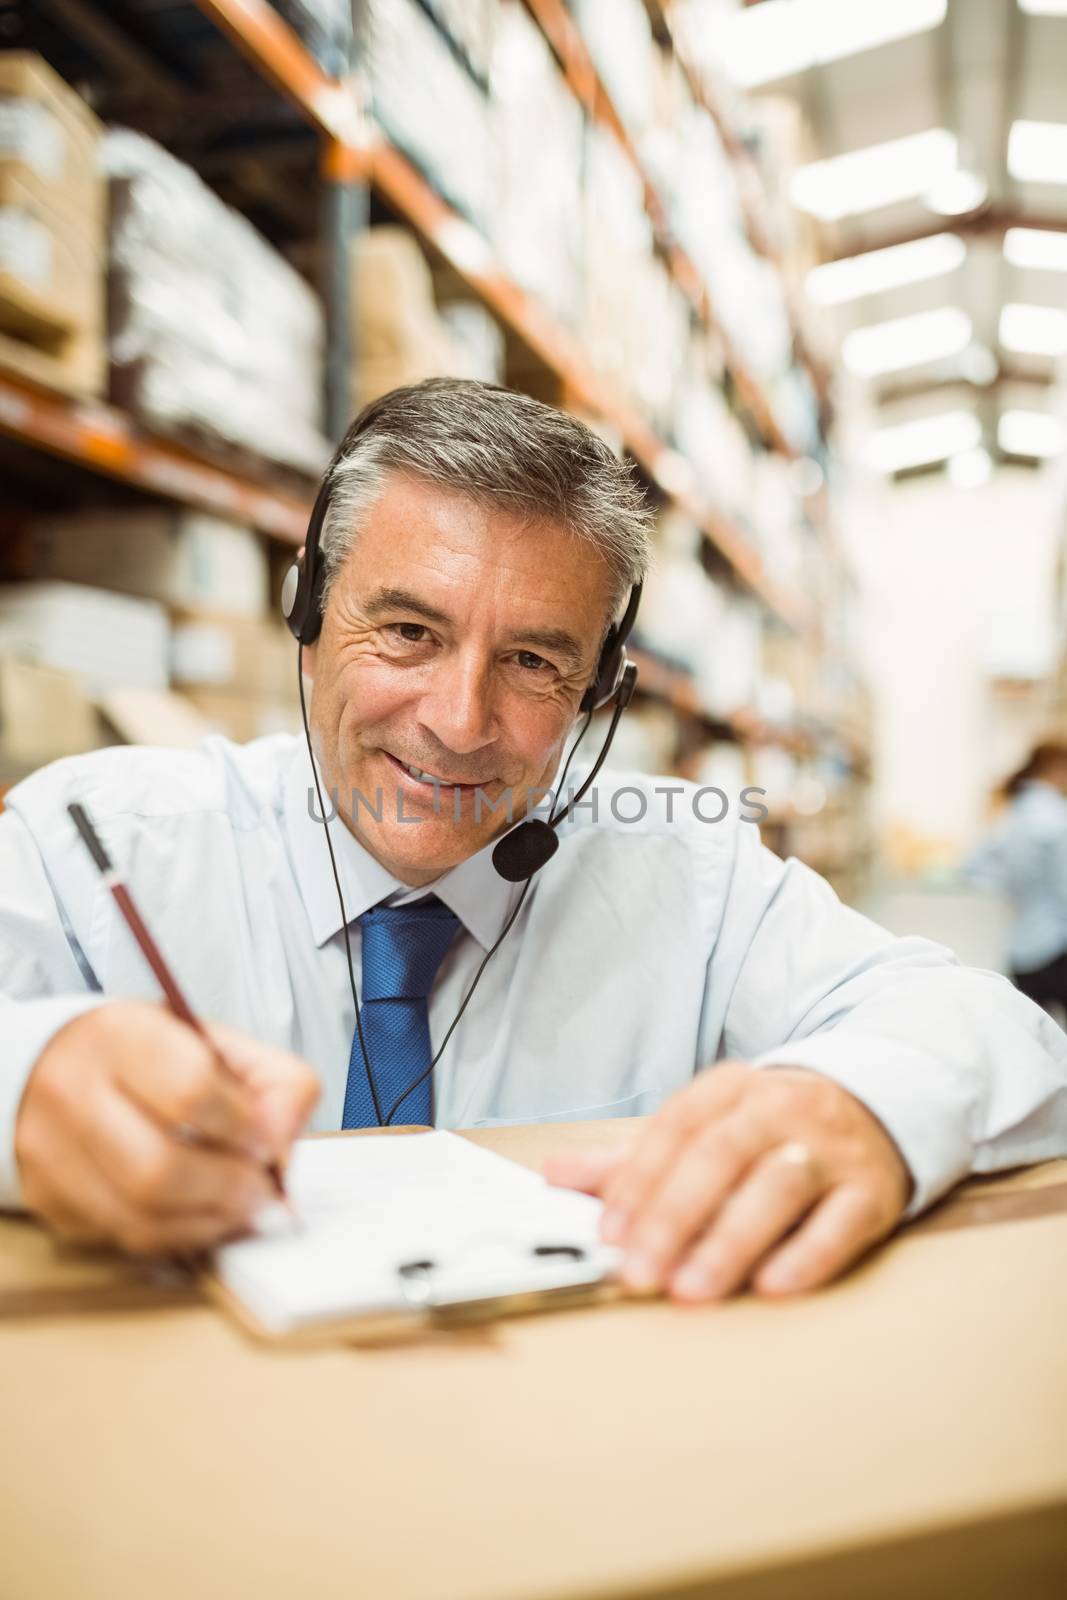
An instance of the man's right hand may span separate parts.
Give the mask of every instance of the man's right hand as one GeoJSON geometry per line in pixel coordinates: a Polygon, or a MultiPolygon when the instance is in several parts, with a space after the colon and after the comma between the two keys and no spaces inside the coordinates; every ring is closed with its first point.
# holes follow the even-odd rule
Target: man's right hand
{"type": "Polygon", "coordinates": [[[209,1033],[241,1081],[225,1075],[205,1041],[162,1007],[145,1003],[109,1002],[76,1018],[54,1036],[36,1062],[23,1094],[15,1130],[15,1152],[25,1205],[62,1236],[79,1242],[114,1244],[131,1253],[150,1255],[204,1248],[244,1230],[276,1194],[265,1167],[272,1161],[283,1163],[318,1099],[320,1085],[311,1067],[294,1055],[262,1044],[232,1029],[211,1025],[209,1033]]]}

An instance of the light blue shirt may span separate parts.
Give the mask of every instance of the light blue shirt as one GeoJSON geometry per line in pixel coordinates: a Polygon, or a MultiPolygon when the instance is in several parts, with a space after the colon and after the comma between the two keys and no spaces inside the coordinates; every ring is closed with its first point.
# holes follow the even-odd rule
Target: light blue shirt
{"type": "MultiPolygon", "coordinates": [[[[915,1213],[965,1174],[1067,1154],[1067,1040],[1045,1014],[996,974],[963,968],[947,949],[918,938],[896,938],[838,901],[827,882],[795,860],[782,861],[761,845],[757,827],[721,805],[674,780],[603,773],[592,795],[561,829],[560,850],[535,879],[517,921],[491,962],[434,1075],[434,1122],[445,1128],[630,1116],[651,1112],[698,1071],[725,1057],[811,1068],[842,1083],[880,1117],[913,1172],[915,1213]]],[[[65,812],[69,800],[84,801],[195,1010],[304,1055],[322,1077],[323,1093],[312,1127],[339,1128],[354,1022],[338,905],[321,822],[312,819],[310,761],[303,743],[285,734],[240,746],[214,738],[193,752],[130,747],[65,759],[13,789],[0,829],[0,1197],[19,1203],[12,1131],[25,1079],[57,1028],[93,1003],[74,949],[79,947],[108,996],[158,999],[156,984],[65,812]]],[[[464,924],[430,998],[430,1036],[436,1049],[520,891],[494,873],[488,848],[438,879],[433,890],[464,924]]],[[[407,892],[336,820],[331,827],[350,921],[389,895],[407,892]]],[[[359,980],[359,929],[352,927],[353,952],[359,980]]]]}
{"type": "Polygon", "coordinates": [[[1008,899],[1014,914],[1008,938],[1008,963],[1014,971],[1026,972],[1039,969],[1067,950],[1067,798],[1053,785],[1033,780],[1023,785],[992,832],[966,861],[965,871],[975,882],[997,890],[1008,899]]]}

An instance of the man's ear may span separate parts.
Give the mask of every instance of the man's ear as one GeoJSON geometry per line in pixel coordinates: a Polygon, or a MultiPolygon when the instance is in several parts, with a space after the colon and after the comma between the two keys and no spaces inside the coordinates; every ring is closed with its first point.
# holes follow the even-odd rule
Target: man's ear
{"type": "Polygon", "coordinates": [[[313,642],[302,646],[301,655],[301,669],[304,676],[309,679],[314,680],[317,668],[317,661],[318,639],[313,642]]]}

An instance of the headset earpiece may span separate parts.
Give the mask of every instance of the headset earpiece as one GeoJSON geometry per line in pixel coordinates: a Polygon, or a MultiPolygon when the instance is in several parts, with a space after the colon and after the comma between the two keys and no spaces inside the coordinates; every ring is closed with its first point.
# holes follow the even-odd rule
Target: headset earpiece
{"type": "Polygon", "coordinates": [[[320,487],[309,523],[303,551],[294,561],[286,573],[281,592],[281,608],[286,624],[296,640],[303,645],[313,644],[321,629],[321,604],[325,565],[320,556],[319,542],[321,530],[328,504],[331,473],[327,472],[320,487]]]}
{"type": "Polygon", "coordinates": [[[579,709],[582,713],[599,709],[610,702],[619,690],[628,662],[625,644],[633,628],[643,587],[638,582],[632,588],[625,611],[620,621],[609,630],[599,658],[596,677],[583,696],[579,709]]]}

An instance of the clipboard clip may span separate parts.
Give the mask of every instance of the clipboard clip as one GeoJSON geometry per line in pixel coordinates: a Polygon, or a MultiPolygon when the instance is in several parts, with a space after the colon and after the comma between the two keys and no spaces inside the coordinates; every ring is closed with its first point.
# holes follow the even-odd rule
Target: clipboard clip
{"type": "Polygon", "coordinates": [[[445,1266],[428,1257],[399,1264],[396,1269],[399,1287],[407,1308],[440,1325],[474,1322],[530,1310],[568,1306],[601,1297],[616,1252],[599,1247],[594,1252],[574,1243],[544,1243],[525,1248],[504,1261],[475,1261],[445,1266]]]}

